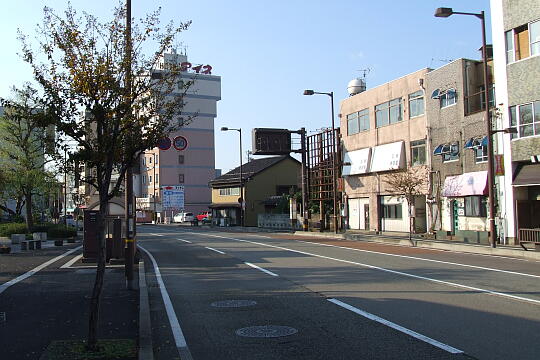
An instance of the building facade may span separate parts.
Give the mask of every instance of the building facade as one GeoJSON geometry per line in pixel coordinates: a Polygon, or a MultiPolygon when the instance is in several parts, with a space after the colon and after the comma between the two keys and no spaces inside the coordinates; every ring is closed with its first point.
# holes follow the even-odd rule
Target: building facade
{"type": "MultiPolygon", "coordinates": [[[[428,211],[431,215],[430,231],[437,231],[438,238],[448,238],[467,242],[488,243],[487,202],[488,189],[487,184],[487,130],[485,120],[485,106],[483,62],[465,59],[458,59],[426,74],[426,113],[428,121],[428,135],[431,151],[430,191],[428,211]]],[[[493,107],[493,91],[490,91],[490,106],[493,107]]]]}
{"type": "MultiPolygon", "coordinates": [[[[183,126],[179,131],[169,134],[170,145],[157,147],[144,153],[141,157],[140,166],[141,170],[135,181],[138,185],[139,190],[137,196],[148,200],[139,200],[141,207],[139,216],[148,219],[148,212],[156,211],[161,219],[181,210],[197,214],[202,211],[207,211],[211,202],[211,191],[208,184],[216,175],[215,164],[214,120],[217,115],[217,103],[221,98],[221,78],[208,72],[208,64],[205,73],[201,70],[204,66],[199,71],[189,70],[189,66],[178,76],[177,83],[178,95],[183,94],[185,83],[192,82],[183,98],[185,105],[181,115],[182,119],[174,119],[173,121],[192,119],[189,123],[183,126]],[[163,194],[163,188],[169,186],[181,186],[184,190],[184,203],[182,208],[167,208],[162,206],[163,194]]],[[[184,64],[188,63],[187,56],[173,53],[165,53],[159,68],[166,69],[167,63],[184,64]]],[[[195,65],[190,65],[192,69],[197,69],[195,65]]]]}
{"type": "MultiPolygon", "coordinates": [[[[427,122],[425,112],[425,78],[431,69],[423,69],[368,90],[357,93],[342,101],[340,109],[342,144],[344,156],[342,174],[344,179],[345,207],[349,228],[354,229],[374,231],[409,231],[410,217],[407,201],[401,196],[395,196],[384,179],[396,172],[413,167],[428,168],[430,159],[427,155],[427,122]]],[[[414,228],[415,232],[425,232],[427,228],[426,197],[428,189],[427,183],[419,192],[423,195],[416,196],[413,206],[414,228]]]]}
{"type": "Polygon", "coordinates": [[[494,47],[495,77],[497,84],[497,100],[500,116],[498,124],[500,129],[513,128],[517,129],[517,134],[500,134],[497,151],[504,154],[505,173],[500,182],[501,191],[500,206],[503,212],[502,216],[505,220],[501,225],[502,236],[510,243],[517,243],[521,234],[540,228],[540,218],[537,214],[540,210],[540,89],[537,82],[540,76],[540,2],[532,0],[491,0],[492,34],[494,47]]]}

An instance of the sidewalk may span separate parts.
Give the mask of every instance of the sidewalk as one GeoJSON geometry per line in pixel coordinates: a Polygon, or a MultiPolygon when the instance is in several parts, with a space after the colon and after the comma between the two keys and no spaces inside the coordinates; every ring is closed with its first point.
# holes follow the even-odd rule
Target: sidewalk
{"type": "MultiPolygon", "coordinates": [[[[79,250],[54,262],[27,278],[5,289],[0,295],[0,346],[2,357],[11,360],[48,359],[41,355],[53,340],[83,340],[87,337],[89,303],[95,276],[95,266],[72,260],[83,251],[79,250]]],[[[98,334],[98,339],[131,339],[136,346],[138,334],[138,317],[139,292],[125,290],[124,266],[106,267],[104,285],[102,293],[98,334]]],[[[75,244],[59,247],[47,247],[40,250],[33,250],[17,253],[0,255],[0,285],[36,267],[81,245],[80,241],[75,244]]]]}

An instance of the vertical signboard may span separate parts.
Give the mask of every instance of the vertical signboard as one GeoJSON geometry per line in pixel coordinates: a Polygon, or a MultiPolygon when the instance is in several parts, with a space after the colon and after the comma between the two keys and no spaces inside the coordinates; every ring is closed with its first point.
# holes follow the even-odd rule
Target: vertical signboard
{"type": "Polygon", "coordinates": [[[184,186],[162,186],[162,204],[163,210],[180,210],[184,209],[184,201],[185,197],[184,186]]]}

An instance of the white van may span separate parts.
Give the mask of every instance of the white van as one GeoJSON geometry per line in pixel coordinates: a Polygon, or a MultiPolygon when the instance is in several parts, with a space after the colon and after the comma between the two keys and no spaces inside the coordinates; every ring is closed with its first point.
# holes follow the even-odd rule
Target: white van
{"type": "Polygon", "coordinates": [[[173,221],[174,223],[193,222],[195,218],[193,213],[189,212],[182,212],[175,215],[174,214],[173,221]]]}

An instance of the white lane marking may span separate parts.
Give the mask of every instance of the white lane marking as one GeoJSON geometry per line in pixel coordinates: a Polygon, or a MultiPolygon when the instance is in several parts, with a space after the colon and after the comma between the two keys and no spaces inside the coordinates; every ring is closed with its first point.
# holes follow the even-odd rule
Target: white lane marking
{"type": "Polygon", "coordinates": [[[60,267],[61,268],[68,268],[70,267],[81,258],[82,258],[83,254],[76,256],[72,259],[60,267]]]}
{"type": "Polygon", "coordinates": [[[205,248],[210,250],[221,254],[225,254],[226,253],[219,250],[209,247],[205,247],[205,248]]]}
{"type": "Polygon", "coordinates": [[[165,236],[163,234],[153,233],[149,234],[151,235],[160,237],[165,236]]]}
{"type": "Polygon", "coordinates": [[[279,276],[279,275],[274,273],[270,271],[260,267],[254,264],[247,262],[245,262],[245,264],[251,267],[259,270],[272,276],[279,276]]]}
{"type": "Polygon", "coordinates": [[[369,319],[375,321],[420,340],[430,344],[448,352],[454,354],[459,354],[464,352],[451,346],[440,342],[424,335],[418,333],[414,331],[401,326],[385,319],[379,317],[375,315],[364,311],[336,299],[327,299],[328,301],[369,319]]]}
{"type": "Polygon", "coordinates": [[[164,283],[162,277],[161,273],[156,261],[150,252],[143,247],[139,245],[137,246],[146,253],[149,257],[152,262],[157,282],[158,282],[160,290],[162,296],[173,335],[178,352],[182,355],[182,353],[189,352],[188,346],[182,330],[178,319],[174,310],[171,300],[164,283]]]}
{"type": "Polygon", "coordinates": [[[186,243],[191,243],[193,242],[183,239],[179,238],[177,239],[186,243]]]}
{"type": "Polygon", "coordinates": [[[382,252],[360,249],[351,248],[347,247],[328,244],[315,243],[309,241],[295,240],[302,243],[306,243],[314,245],[319,245],[328,247],[332,247],[349,250],[374,254],[403,258],[423,261],[444,264],[465,267],[478,269],[497,272],[505,273],[513,275],[523,276],[527,277],[540,278],[540,276],[531,274],[499,269],[479,266],[459,263],[417,257],[395,254],[391,254],[382,252]]]}
{"type": "Polygon", "coordinates": [[[83,246],[79,246],[69,251],[52,259],[19,276],[1,285],[0,286],[0,294],[13,285],[35,274],[49,265],[81,249],[83,246]]]}
{"type": "Polygon", "coordinates": [[[540,300],[536,300],[491,290],[474,287],[460,284],[412,274],[380,267],[363,263],[340,259],[322,255],[287,248],[279,246],[266,244],[258,242],[221,236],[208,234],[203,235],[208,236],[233,240],[268,247],[289,251],[295,253],[306,255],[339,262],[366,267],[372,269],[412,278],[428,281],[450,286],[484,293],[509,298],[513,300],[518,300],[540,305],[540,300]]]}

